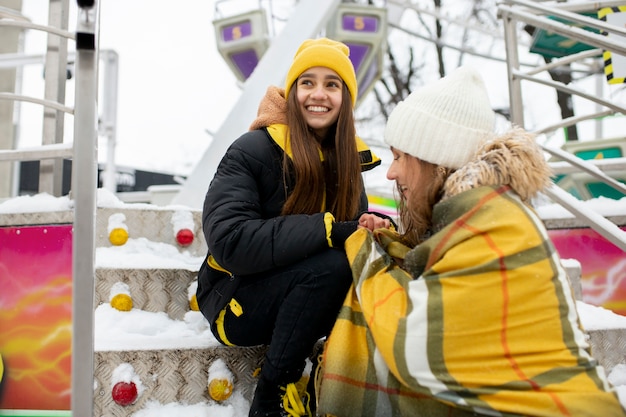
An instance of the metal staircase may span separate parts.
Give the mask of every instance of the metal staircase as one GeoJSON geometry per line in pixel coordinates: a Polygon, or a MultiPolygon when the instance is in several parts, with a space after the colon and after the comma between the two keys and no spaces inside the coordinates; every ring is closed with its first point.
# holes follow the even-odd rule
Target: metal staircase
{"type": "MultiPolygon", "coordinates": [[[[497,8],[504,25],[511,117],[511,123],[524,127],[524,97],[522,83],[535,83],[588,100],[596,104],[596,112],[559,121],[533,131],[539,135],[569,126],[573,126],[585,120],[590,120],[617,114],[626,115],[626,105],[607,94],[606,97],[592,94],[575,87],[541,77],[546,71],[561,69],[569,72],[572,65],[578,65],[593,73],[597,73],[603,69],[598,57],[609,51],[613,54],[626,56],[626,44],[621,40],[626,34],[625,28],[583,15],[579,13],[588,11],[591,6],[588,2],[540,2],[524,0],[506,0],[497,8]],[[519,60],[518,28],[521,24],[534,26],[538,30],[548,31],[562,36],[567,40],[583,43],[589,47],[584,51],[554,59],[544,65],[529,69],[523,69],[519,60]],[[589,30],[594,28],[598,33],[589,30]]],[[[584,205],[561,188],[555,185],[547,190],[548,196],[574,214],[589,226],[626,253],[626,232],[596,212],[586,209],[584,205]]],[[[626,185],[605,174],[602,169],[603,165],[586,161],[561,149],[543,145],[544,151],[581,171],[589,174],[626,196],[626,185]]],[[[601,1],[593,4],[593,11],[598,10],[616,8],[622,4],[618,1],[601,1]]],[[[626,155],[612,161],[614,169],[626,169],[626,155]]],[[[597,136],[596,141],[600,142],[604,139],[597,136]]],[[[626,143],[626,136],[621,140],[626,143]]]]}

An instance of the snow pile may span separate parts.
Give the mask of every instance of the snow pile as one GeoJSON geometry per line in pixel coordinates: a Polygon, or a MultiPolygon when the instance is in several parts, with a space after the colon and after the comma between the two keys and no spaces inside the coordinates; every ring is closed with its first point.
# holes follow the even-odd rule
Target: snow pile
{"type": "Polygon", "coordinates": [[[142,237],[137,239],[130,238],[123,246],[101,247],[96,248],[96,267],[103,268],[139,268],[162,269],[183,269],[193,271],[197,271],[204,259],[204,256],[195,256],[186,251],[181,252],[176,246],[160,242],[151,241],[142,237]]]}
{"type": "Polygon", "coordinates": [[[190,311],[185,314],[184,320],[173,320],[165,312],[149,312],[135,308],[127,312],[118,310],[104,303],[96,307],[94,319],[95,323],[94,337],[95,351],[152,350],[150,349],[205,348],[218,346],[219,344],[210,331],[208,323],[200,312],[190,311]]]}
{"type": "Polygon", "coordinates": [[[592,305],[581,301],[577,301],[577,309],[584,329],[588,331],[608,329],[626,329],[626,317],[615,313],[613,311],[597,306],[592,305]]]}

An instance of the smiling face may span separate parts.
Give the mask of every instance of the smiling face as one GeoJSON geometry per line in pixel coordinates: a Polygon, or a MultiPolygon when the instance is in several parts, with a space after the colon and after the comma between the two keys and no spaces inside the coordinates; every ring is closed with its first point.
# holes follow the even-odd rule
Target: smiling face
{"type": "Polygon", "coordinates": [[[427,186],[427,181],[432,177],[432,164],[425,163],[421,163],[419,159],[392,147],[393,160],[387,172],[387,179],[395,181],[398,190],[405,201],[414,201],[417,196],[424,191],[427,186]]]}
{"type": "Polygon", "coordinates": [[[342,103],[342,95],[343,83],[337,72],[325,67],[312,67],[303,72],[297,79],[296,86],[297,100],[304,118],[307,124],[315,133],[319,137],[325,137],[330,127],[337,121],[342,103]]]}

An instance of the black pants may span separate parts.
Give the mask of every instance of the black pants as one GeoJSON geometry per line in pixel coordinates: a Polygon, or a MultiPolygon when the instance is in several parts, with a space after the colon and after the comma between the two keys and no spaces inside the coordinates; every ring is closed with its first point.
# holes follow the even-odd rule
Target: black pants
{"type": "Polygon", "coordinates": [[[269,345],[261,372],[262,377],[281,385],[295,382],[301,377],[306,358],[310,355],[315,343],[330,332],[352,281],[351,271],[345,253],[339,250],[330,249],[292,265],[267,272],[240,277],[241,283],[233,297],[242,308],[242,314],[237,317],[227,305],[223,321],[225,335],[230,343],[239,346],[269,345]]]}

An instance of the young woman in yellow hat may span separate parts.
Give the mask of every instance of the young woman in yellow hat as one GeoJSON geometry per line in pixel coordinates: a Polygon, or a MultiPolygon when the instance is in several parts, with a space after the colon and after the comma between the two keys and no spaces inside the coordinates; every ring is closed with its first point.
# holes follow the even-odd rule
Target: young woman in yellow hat
{"type": "Polygon", "coordinates": [[[361,172],[379,165],[380,161],[356,135],[353,112],[357,94],[357,84],[347,45],[325,38],[307,40],[301,45],[288,72],[284,89],[272,86],[260,104],[258,114],[249,131],[233,142],[220,163],[206,195],[203,213],[203,229],[210,252],[199,273],[197,300],[217,339],[226,345],[247,346],[268,345],[249,416],[309,415],[316,409],[311,380],[307,393],[297,393],[295,383],[301,379],[306,360],[319,339],[325,337],[331,329],[352,280],[350,268],[343,250],[344,239],[359,227],[389,227],[389,220],[368,212],[361,172]]]}

